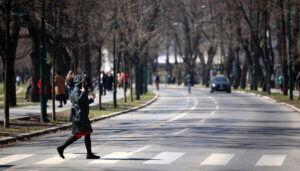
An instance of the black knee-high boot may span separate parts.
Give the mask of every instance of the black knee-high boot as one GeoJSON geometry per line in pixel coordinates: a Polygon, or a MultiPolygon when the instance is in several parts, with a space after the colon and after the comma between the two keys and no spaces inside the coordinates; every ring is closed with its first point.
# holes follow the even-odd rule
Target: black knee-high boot
{"type": "Polygon", "coordinates": [[[67,140],[62,146],[58,146],[57,149],[59,156],[64,159],[65,158],[63,154],[65,148],[80,138],[74,137],[76,136],[72,136],[68,139],[67,140]]]}
{"type": "Polygon", "coordinates": [[[101,156],[97,156],[92,153],[91,146],[91,142],[90,135],[91,134],[85,136],[85,144],[87,152],[86,160],[87,159],[99,159],[100,157],[101,156]]]}

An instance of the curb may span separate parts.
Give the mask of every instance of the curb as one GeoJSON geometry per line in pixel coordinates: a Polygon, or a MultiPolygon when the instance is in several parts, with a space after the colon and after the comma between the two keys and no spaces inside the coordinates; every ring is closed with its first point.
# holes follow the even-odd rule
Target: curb
{"type": "MultiPolygon", "coordinates": [[[[30,133],[23,134],[15,137],[9,137],[0,139],[0,145],[8,144],[13,142],[20,141],[21,141],[42,135],[43,135],[56,132],[59,131],[67,130],[67,129],[71,128],[72,124],[73,123],[69,123],[56,127],[50,128],[43,130],[38,131],[30,133]]],[[[159,97],[159,96],[155,91],[154,93],[156,94],[155,97],[144,104],[143,105],[134,107],[130,109],[112,113],[108,115],[97,118],[91,119],[91,123],[102,120],[110,118],[123,114],[135,111],[145,107],[155,102],[159,97]]]]}
{"type": "Polygon", "coordinates": [[[248,94],[264,98],[265,99],[269,100],[273,102],[275,102],[280,104],[285,105],[291,108],[295,111],[300,113],[300,109],[294,106],[283,102],[279,102],[276,100],[272,98],[265,96],[253,93],[249,93],[241,91],[235,91],[233,92],[244,94],[248,94]]]}

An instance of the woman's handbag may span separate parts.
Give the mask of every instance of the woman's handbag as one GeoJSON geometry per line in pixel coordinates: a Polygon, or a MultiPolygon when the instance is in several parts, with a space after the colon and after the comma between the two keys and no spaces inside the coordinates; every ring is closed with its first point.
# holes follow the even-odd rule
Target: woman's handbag
{"type": "Polygon", "coordinates": [[[72,107],[71,110],[70,117],[70,121],[73,122],[78,122],[82,121],[81,116],[82,116],[81,111],[81,109],[76,107],[72,107]]]}

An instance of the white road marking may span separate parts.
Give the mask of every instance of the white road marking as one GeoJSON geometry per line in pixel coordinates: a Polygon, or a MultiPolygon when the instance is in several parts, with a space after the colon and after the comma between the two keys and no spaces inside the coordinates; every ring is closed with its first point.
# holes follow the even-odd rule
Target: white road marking
{"type": "Polygon", "coordinates": [[[207,118],[203,119],[199,122],[201,123],[205,122],[207,119],[205,119],[207,118]]]}
{"type": "Polygon", "coordinates": [[[203,165],[220,165],[218,166],[222,165],[224,166],[228,164],[230,160],[234,157],[234,154],[222,154],[214,153],[212,154],[200,164],[203,165]]]}
{"type": "Polygon", "coordinates": [[[92,164],[114,164],[121,160],[126,158],[133,154],[132,152],[115,152],[110,154],[109,154],[103,157],[102,156],[100,160],[95,160],[89,163],[92,164]]]}
{"type": "Polygon", "coordinates": [[[219,109],[219,106],[217,104],[216,109],[219,109]]]}
{"type": "Polygon", "coordinates": [[[102,156],[100,160],[95,160],[89,163],[92,164],[114,164],[121,160],[125,159],[134,154],[138,152],[144,151],[145,150],[152,146],[151,145],[147,145],[143,147],[136,150],[132,152],[117,152],[111,153],[103,157],[102,156]]]}
{"type": "Polygon", "coordinates": [[[186,113],[182,113],[184,114],[181,114],[172,118],[166,122],[169,122],[167,123],[172,122],[181,118],[185,116],[186,115],[188,114],[186,113]]]}
{"type": "Polygon", "coordinates": [[[181,157],[186,153],[167,152],[163,152],[159,154],[150,160],[149,160],[143,163],[146,164],[169,164],[181,157]]]}
{"type": "Polygon", "coordinates": [[[256,166],[282,166],[283,163],[286,157],[286,155],[263,155],[256,164],[256,166]]]}
{"type": "Polygon", "coordinates": [[[210,116],[214,115],[216,111],[212,111],[214,112],[211,112],[209,116],[210,116]]]}
{"type": "Polygon", "coordinates": [[[218,104],[218,102],[216,101],[213,102],[216,104],[218,104]]]}
{"type": "Polygon", "coordinates": [[[0,165],[4,165],[15,161],[21,160],[25,158],[33,156],[35,154],[17,154],[15,155],[10,155],[6,157],[0,158],[0,165]]]}
{"type": "Polygon", "coordinates": [[[135,153],[143,151],[149,148],[150,146],[151,148],[151,145],[147,145],[139,149],[134,151],[133,153],[135,153]]]}
{"type": "Polygon", "coordinates": [[[205,121],[215,114],[216,111],[214,111],[210,113],[207,118],[202,119],[200,122],[201,123],[205,122],[205,121]]]}
{"type": "Polygon", "coordinates": [[[70,153],[72,154],[64,154],[65,158],[66,159],[63,159],[59,156],[58,155],[53,157],[51,157],[47,159],[40,161],[34,164],[50,165],[60,164],[61,163],[77,157],[81,155],[79,154],[74,154],[70,153]]]}
{"type": "Polygon", "coordinates": [[[190,128],[186,128],[182,130],[174,133],[174,135],[178,135],[188,130],[190,128]]]}
{"type": "MultiPolygon", "coordinates": [[[[165,122],[168,122],[166,123],[172,122],[181,118],[188,114],[188,112],[185,112],[185,113],[178,115],[172,118],[165,122]]],[[[193,107],[190,108],[190,110],[195,110],[197,105],[198,105],[198,101],[195,101],[193,107]]]]}

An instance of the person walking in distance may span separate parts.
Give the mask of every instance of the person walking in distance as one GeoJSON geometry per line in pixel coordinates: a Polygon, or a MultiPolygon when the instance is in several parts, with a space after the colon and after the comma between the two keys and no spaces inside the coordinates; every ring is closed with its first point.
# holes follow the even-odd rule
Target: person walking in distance
{"type": "Polygon", "coordinates": [[[191,74],[188,73],[185,79],[186,80],[186,84],[188,88],[188,92],[190,95],[191,91],[192,81],[191,74]]]}
{"type": "Polygon", "coordinates": [[[156,89],[159,90],[160,77],[158,73],[157,73],[155,77],[155,79],[156,89]]]}
{"type": "Polygon", "coordinates": [[[72,133],[73,135],[62,145],[57,147],[57,150],[60,157],[64,159],[65,158],[63,154],[65,148],[83,136],[84,136],[84,140],[87,152],[86,160],[87,159],[98,159],[101,157],[92,153],[91,146],[91,140],[90,135],[93,131],[91,125],[91,123],[88,117],[89,113],[89,104],[94,102],[95,96],[95,94],[93,94],[92,98],[88,98],[88,83],[84,76],[80,75],[75,75],[74,80],[75,87],[71,96],[72,109],[71,110],[70,121],[72,121],[72,133]]]}
{"type": "Polygon", "coordinates": [[[55,84],[55,88],[56,100],[58,100],[60,104],[58,107],[63,107],[63,101],[65,105],[66,103],[66,96],[65,91],[66,93],[65,85],[65,81],[64,77],[62,77],[60,72],[56,72],[58,73],[55,76],[55,81],[54,79],[55,84]]]}

